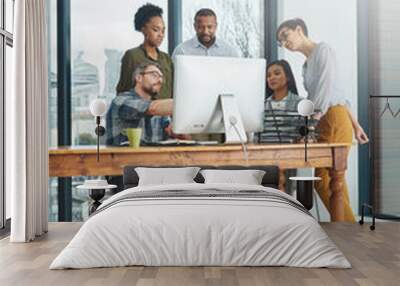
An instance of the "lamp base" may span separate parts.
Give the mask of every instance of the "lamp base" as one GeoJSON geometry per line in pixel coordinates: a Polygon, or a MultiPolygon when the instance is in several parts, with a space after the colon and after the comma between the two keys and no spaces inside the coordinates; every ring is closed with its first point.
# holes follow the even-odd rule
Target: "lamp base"
{"type": "Polygon", "coordinates": [[[296,181],[297,185],[296,199],[308,210],[311,210],[313,207],[313,187],[314,181],[318,181],[322,179],[319,177],[299,177],[295,176],[297,177],[290,177],[289,179],[293,181],[296,181]]]}
{"type": "Polygon", "coordinates": [[[96,211],[96,210],[101,204],[100,200],[104,197],[105,193],[105,189],[90,189],[89,192],[89,196],[93,201],[91,205],[89,207],[89,215],[96,211]]]}
{"type": "Polygon", "coordinates": [[[307,210],[311,210],[313,206],[313,181],[311,180],[304,181],[302,180],[298,180],[297,182],[297,186],[296,199],[303,204],[303,205],[307,210]]]}

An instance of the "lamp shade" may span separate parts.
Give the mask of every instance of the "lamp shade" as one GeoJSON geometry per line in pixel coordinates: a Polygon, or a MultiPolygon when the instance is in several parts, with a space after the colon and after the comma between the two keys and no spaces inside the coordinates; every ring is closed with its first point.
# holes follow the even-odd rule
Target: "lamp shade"
{"type": "Polygon", "coordinates": [[[303,99],[298,103],[297,108],[298,113],[303,116],[309,116],[313,114],[314,112],[314,105],[312,101],[307,99],[303,99]]]}
{"type": "Polygon", "coordinates": [[[91,101],[90,106],[90,111],[93,116],[102,116],[106,113],[107,109],[107,105],[104,99],[95,99],[91,101]]]}

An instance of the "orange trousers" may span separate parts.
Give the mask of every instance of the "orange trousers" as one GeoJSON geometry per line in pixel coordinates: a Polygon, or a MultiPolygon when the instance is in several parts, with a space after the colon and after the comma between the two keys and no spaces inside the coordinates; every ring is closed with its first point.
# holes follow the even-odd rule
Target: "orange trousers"
{"type": "MultiPolygon", "coordinates": [[[[353,137],[353,130],[351,121],[346,107],[341,105],[335,105],[337,106],[330,107],[325,115],[321,119],[318,124],[317,128],[319,132],[319,142],[336,143],[352,143],[353,137]]],[[[321,178],[321,181],[315,181],[315,188],[327,209],[330,211],[329,202],[331,194],[330,187],[329,187],[331,179],[329,172],[329,168],[316,168],[315,173],[316,176],[321,178]]],[[[346,182],[344,182],[344,188],[343,192],[344,196],[344,207],[345,221],[351,222],[355,222],[355,218],[349,203],[348,187],[346,182]]]]}

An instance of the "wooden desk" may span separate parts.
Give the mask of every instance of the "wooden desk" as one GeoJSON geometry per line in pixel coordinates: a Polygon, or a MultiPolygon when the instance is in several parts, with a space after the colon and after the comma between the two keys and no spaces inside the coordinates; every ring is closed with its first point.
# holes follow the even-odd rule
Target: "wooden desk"
{"type": "MultiPolygon", "coordinates": [[[[211,165],[215,166],[228,165],[246,165],[241,146],[237,145],[220,145],[216,146],[155,147],[141,147],[137,149],[126,147],[101,147],[100,152],[100,162],[96,161],[96,148],[79,146],[54,148],[49,150],[49,175],[53,177],[87,176],[94,175],[122,175],[123,167],[127,165],[157,166],[168,165],[184,166],[189,165],[211,165]]],[[[328,144],[324,143],[308,144],[308,162],[304,162],[304,144],[278,144],[248,145],[248,165],[277,165],[281,169],[280,182],[280,190],[284,188],[285,177],[283,171],[287,169],[310,167],[330,167],[332,179],[330,185],[332,194],[330,199],[331,217],[332,221],[344,221],[343,188],[345,172],[347,167],[347,155],[350,145],[343,143],[328,144]]]]}

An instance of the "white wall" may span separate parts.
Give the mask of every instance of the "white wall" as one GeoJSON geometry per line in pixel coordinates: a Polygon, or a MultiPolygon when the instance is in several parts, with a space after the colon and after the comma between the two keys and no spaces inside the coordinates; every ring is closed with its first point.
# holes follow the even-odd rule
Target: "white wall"
{"type": "MultiPolygon", "coordinates": [[[[356,116],[357,108],[357,1],[358,0],[282,0],[278,2],[278,25],[283,21],[287,19],[298,17],[302,18],[306,23],[308,27],[310,38],[317,42],[323,41],[328,43],[335,49],[338,63],[339,75],[339,79],[346,98],[350,101],[353,112],[356,116]]],[[[356,214],[358,211],[358,166],[357,147],[353,146],[348,162],[347,181],[349,188],[351,206],[356,214]]],[[[298,53],[295,54],[286,50],[279,49],[279,58],[287,59],[290,63],[296,78],[296,80],[300,95],[307,96],[303,86],[303,82],[301,72],[305,58],[298,53]]]]}

